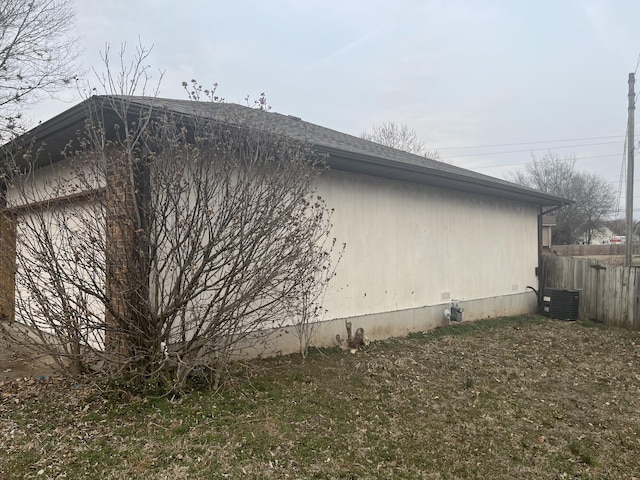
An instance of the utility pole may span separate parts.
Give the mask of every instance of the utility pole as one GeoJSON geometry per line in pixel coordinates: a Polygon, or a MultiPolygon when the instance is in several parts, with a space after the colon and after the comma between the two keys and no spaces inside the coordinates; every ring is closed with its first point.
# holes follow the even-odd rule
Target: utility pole
{"type": "Polygon", "coordinates": [[[634,169],[634,150],[635,146],[634,133],[635,94],[634,88],[635,80],[635,73],[630,73],[628,79],[629,92],[628,95],[628,118],[627,141],[627,161],[628,159],[627,172],[626,205],[626,235],[625,266],[631,266],[633,262],[633,207],[634,169]]]}

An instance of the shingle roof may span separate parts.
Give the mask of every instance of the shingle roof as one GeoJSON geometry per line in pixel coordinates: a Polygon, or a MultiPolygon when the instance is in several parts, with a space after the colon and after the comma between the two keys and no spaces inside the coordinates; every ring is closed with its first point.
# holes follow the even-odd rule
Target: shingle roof
{"type": "Polygon", "coordinates": [[[340,132],[304,121],[296,117],[271,112],[267,112],[235,104],[135,96],[128,97],[116,96],[94,96],[33,129],[23,136],[25,141],[33,139],[46,142],[50,155],[55,155],[55,150],[68,142],[86,119],[89,106],[108,108],[115,102],[126,102],[132,115],[148,107],[182,116],[196,116],[219,122],[255,127],[263,124],[270,131],[309,143],[319,152],[328,154],[327,162],[332,169],[372,175],[397,180],[430,185],[525,202],[543,206],[558,206],[573,203],[569,200],[547,194],[506,181],[441,162],[388,147],[340,132]]]}

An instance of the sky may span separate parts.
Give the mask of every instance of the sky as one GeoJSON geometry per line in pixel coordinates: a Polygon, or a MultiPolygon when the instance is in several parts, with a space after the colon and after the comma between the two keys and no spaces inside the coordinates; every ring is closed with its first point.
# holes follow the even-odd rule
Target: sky
{"type": "MultiPolygon", "coordinates": [[[[101,56],[108,44],[114,59],[124,43],[130,58],[139,44],[153,48],[148,59],[153,84],[161,78],[159,96],[186,99],[181,83],[195,79],[205,87],[219,84],[217,92],[229,102],[244,104],[248,94],[252,101],[264,92],[273,111],[299,117],[303,120],[357,136],[386,121],[412,127],[429,148],[438,150],[444,162],[503,179],[549,152],[563,157],[574,156],[578,170],[602,175],[621,195],[619,218],[623,217],[626,170],[625,141],[628,113],[628,75],[637,71],[640,58],[640,0],[243,0],[225,1],[191,0],[184,3],[171,0],[74,0],[77,20],[72,32],[79,36],[85,75],[95,85],[95,72],[104,72],[101,56]]],[[[34,105],[28,114],[33,122],[44,121],[82,100],[75,90],[34,105]]],[[[634,210],[640,218],[640,181],[635,180],[634,210]]]]}

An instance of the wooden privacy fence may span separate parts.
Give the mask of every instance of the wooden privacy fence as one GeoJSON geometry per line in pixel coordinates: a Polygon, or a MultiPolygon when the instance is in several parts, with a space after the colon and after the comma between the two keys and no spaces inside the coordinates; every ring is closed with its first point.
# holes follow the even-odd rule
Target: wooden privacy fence
{"type": "MultiPolygon", "coordinates": [[[[597,245],[552,245],[549,250],[550,252],[560,256],[575,256],[598,255],[624,256],[626,252],[626,245],[622,244],[601,244],[597,245]]],[[[633,245],[633,255],[640,255],[640,245],[633,245]]]]}
{"type": "Polygon", "coordinates": [[[543,287],[551,288],[574,289],[580,290],[580,317],[603,322],[609,325],[617,326],[640,331],[640,268],[603,264],[594,259],[551,255],[543,255],[542,260],[542,274],[541,283],[543,287]]]}

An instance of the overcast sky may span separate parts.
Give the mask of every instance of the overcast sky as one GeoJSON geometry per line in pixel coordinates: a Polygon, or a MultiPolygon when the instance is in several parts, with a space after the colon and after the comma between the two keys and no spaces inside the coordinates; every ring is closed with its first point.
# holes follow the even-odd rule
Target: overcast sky
{"type": "MultiPolygon", "coordinates": [[[[413,127],[430,148],[439,150],[443,159],[462,167],[501,178],[530,161],[531,155],[542,156],[549,150],[559,155],[576,155],[578,169],[600,174],[618,188],[622,172],[627,113],[628,74],[637,70],[640,51],[640,0],[245,0],[223,1],[193,0],[74,0],[77,17],[76,32],[80,37],[84,66],[102,71],[100,53],[108,42],[115,53],[125,41],[132,53],[138,41],[154,48],[149,60],[154,72],[166,72],[159,92],[163,97],[186,98],[180,82],[195,79],[206,86],[219,83],[218,92],[230,102],[243,103],[247,94],[254,98],[264,91],[274,111],[294,115],[313,123],[355,135],[388,120],[413,127]]],[[[70,104],[52,100],[38,105],[32,112],[33,120],[45,120],[79,102],[77,95],[70,104]]],[[[640,182],[636,182],[635,210],[640,213],[640,182]]]]}

